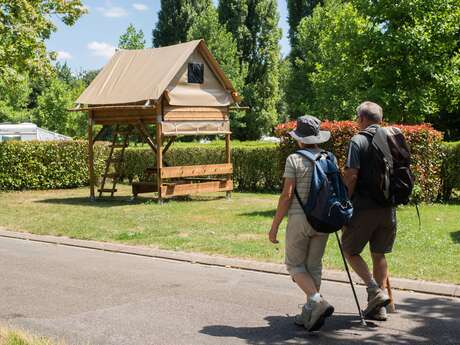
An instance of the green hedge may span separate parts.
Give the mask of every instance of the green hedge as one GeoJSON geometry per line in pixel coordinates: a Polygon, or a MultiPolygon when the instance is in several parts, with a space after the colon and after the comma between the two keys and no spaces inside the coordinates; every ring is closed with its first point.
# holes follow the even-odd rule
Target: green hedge
{"type": "MultiPolygon", "coordinates": [[[[88,185],[87,158],[87,144],[84,140],[70,142],[8,142],[0,143],[0,190],[47,189],[70,188],[88,185]]],[[[441,193],[444,200],[448,200],[454,188],[460,188],[460,143],[441,144],[437,137],[432,135],[431,129],[423,128],[419,134],[414,129],[406,132],[411,144],[414,158],[414,169],[417,175],[417,197],[424,201],[434,201],[441,193]]],[[[239,191],[279,191],[285,155],[296,150],[292,146],[283,144],[281,150],[276,143],[232,142],[232,158],[234,166],[234,179],[235,189],[239,191]]],[[[186,165],[224,163],[224,142],[213,142],[209,144],[187,143],[175,143],[164,157],[170,165],[186,165]]],[[[145,179],[145,168],[154,166],[154,156],[151,150],[143,146],[127,148],[124,166],[124,178],[130,182],[145,179]]],[[[346,141],[353,131],[345,126],[330,129],[333,133],[333,146],[329,148],[335,152],[342,164],[346,150],[346,141]]],[[[95,145],[95,157],[96,177],[101,174],[108,151],[106,145],[95,145]]]]}
{"type": "Polygon", "coordinates": [[[443,183],[442,196],[444,201],[448,201],[451,197],[454,189],[460,189],[460,141],[456,142],[444,143],[444,149],[445,155],[442,168],[443,183]]]}
{"type": "MultiPolygon", "coordinates": [[[[40,142],[36,141],[22,142],[17,142],[12,141],[0,143],[0,190],[46,189],[54,189],[71,188],[81,186],[88,184],[87,151],[87,143],[83,141],[55,142],[40,142]]],[[[104,165],[105,153],[105,147],[101,146],[97,146],[95,150],[95,165],[97,173],[100,174],[104,165]]]]}

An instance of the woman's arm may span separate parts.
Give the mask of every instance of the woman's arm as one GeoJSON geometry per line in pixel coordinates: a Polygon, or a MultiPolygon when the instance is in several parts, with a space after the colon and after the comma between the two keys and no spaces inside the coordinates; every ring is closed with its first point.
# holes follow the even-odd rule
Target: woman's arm
{"type": "Polygon", "coordinates": [[[278,243],[277,236],[279,226],[287,213],[293,197],[295,185],[295,178],[285,178],[282,193],[279,199],[277,210],[274,218],[272,224],[271,229],[269,233],[269,240],[273,243],[278,243]]]}

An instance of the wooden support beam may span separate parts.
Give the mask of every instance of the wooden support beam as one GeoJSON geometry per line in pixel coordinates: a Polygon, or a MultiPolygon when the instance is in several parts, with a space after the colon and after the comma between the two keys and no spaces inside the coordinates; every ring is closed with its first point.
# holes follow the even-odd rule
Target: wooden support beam
{"type": "Polygon", "coordinates": [[[153,139],[149,133],[147,128],[143,122],[141,121],[139,121],[136,126],[138,129],[141,135],[143,135],[146,140],[147,143],[155,153],[156,155],[157,151],[157,148],[155,143],[153,139]]]}
{"type": "Polygon", "coordinates": [[[165,155],[165,154],[168,150],[172,144],[176,139],[178,137],[173,136],[175,137],[171,137],[167,144],[163,150],[163,155],[165,155]]]}
{"type": "Polygon", "coordinates": [[[101,135],[102,135],[103,131],[109,126],[104,125],[99,131],[96,135],[93,140],[93,146],[95,142],[99,140],[101,135]]]}
{"type": "MultiPolygon", "coordinates": [[[[226,163],[233,167],[232,163],[231,150],[231,136],[230,134],[226,134],[225,136],[225,140],[226,146],[225,144],[226,150],[226,163]]],[[[233,169],[232,172],[229,173],[227,177],[227,180],[230,181],[232,180],[233,176],[232,177],[233,169]]],[[[226,195],[227,199],[230,199],[231,197],[231,191],[227,191],[226,195]]]]}
{"type": "Polygon", "coordinates": [[[226,134],[225,136],[226,150],[226,163],[230,164],[232,163],[231,156],[231,145],[230,134],[226,134]]]}
{"type": "Polygon", "coordinates": [[[91,200],[95,200],[95,182],[94,163],[93,130],[93,113],[89,111],[88,118],[88,160],[89,176],[90,192],[90,196],[91,200]]]}
{"type": "Polygon", "coordinates": [[[156,155],[156,164],[157,174],[156,174],[158,190],[158,198],[160,205],[162,202],[164,193],[162,187],[161,189],[162,183],[162,179],[163,155],[163,150],[162,145],[163,141],[162,132],[161,115],[157,117],[156,130],[156,148],[157,146],[156,155]]]}
{"type": "Polygon", "coordinates": [[[160,189],[163,198],[168,198],[176,196],[188,195],[201,193],[230,191],[233,190],[233,183],[230,179],[230,181],[217,181],[200,183],[180,184],[175,185],[173,184],[166,185],[162,185],[160,189]]]}
{"type": "Polygon", "coordinates": [[[230,174],[234,171],[231,164],[213,164],[211,165],[197,165],[191,166],[169,167],[163,168],[161,173],[163,178],[171,178],[192,177],[196,176],[219,175],[223,175],[230,174]]]}

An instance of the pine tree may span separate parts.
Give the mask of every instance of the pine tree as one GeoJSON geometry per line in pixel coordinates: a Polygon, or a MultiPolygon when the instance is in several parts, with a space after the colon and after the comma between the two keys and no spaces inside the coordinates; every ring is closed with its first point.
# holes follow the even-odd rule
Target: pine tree
{"type": "Polygon", "coordinates": [[[218,8],[219,18],[220,22],[224,24],[229,32],[231,32],[236,40],[241,59],[247,62],[250,54],[250,33],[247,26],[248,8],[248,0],[220,0],[218,8]]]}
{"type": "Polygon", "coordinates": [[[212,4],[212,0],[161,0],[161,9],[158,14],[158,22],[152,33],[153,35],[153,46],[158,47],[165,46],[187,41],[188,31],[195,21],[212,4]]]}
{"type": "Polygon", "coordinates": [[[118,47],[124,49],[141,49],[145,48],[145,43],[144,34],[142,30],[137,31],[133,24],[130,24],[127,29],[125,33],[120,36],[119,41],[118,47]]]}
{"type": "Polygon", "coordinates": [[[305,78],[304,75],[305,70],[303,62],[305,61],[306,52],[299,47],[298,30],[299,24],[303,18],[311,16],[315,7],[324,3],[324,0],[288,0],[288,20],[290,28],[289,31],[289,37],[291,45],[291,51],[289,55],[290,65],[291,70],[290,71],[289,78],[286,82],[285,90],[287,110],[288,114],[294,118],[304,115],[304,108],[301,104],[303,103],[303,98],[308,97],[311,93],[311,86],[305,78]]]}
{"type": "Polygon", "coordinates": [[[297,28],[302,18],[309,16],[313,13],[314,8],[319,4],[323,4],[324,0],[287,0],[288,12],[288,22],[290,27],[289,32],[289,36],[291,47],[295,47],[297,45],[296,38],[297,28]]]}
{"type": "Polygon", "coordinates": [[[240,51],[242,61],[248,64],[249,68],[244,91],[245,102],[252,108],[244,117],[245,133],[241,139],[257,139],[263,134],[269,133],[277,121],[277,106],[280,98],[279,81],[280,53],[279,41],[281,37],[281,31],[278,26],[279,17],[276,0],[226,0],[219,3],[219,15],[222,23],[226,25],[228,30],[234,34],[240,51]]]}

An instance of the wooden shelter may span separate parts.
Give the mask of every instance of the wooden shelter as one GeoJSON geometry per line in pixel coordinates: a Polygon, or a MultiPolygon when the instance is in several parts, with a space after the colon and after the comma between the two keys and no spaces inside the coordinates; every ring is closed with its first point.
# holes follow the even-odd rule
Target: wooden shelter
{"type": "Polygon", "coordinates": [[[113,139],[99,191],[99,197],[108,192],[113,196],[116,191],[116,184],[122,173],[120,169],[125,148],[129,143],[129,136],[134,129],[144,138],[155,156],[156,166],[148,169],[154,178],[149,182],[140,182],[133,184],[133,195],[145,192],[157,192],[159,200],[176,196],[194,194],[204,192],[231,192],[233,188],[230,140],[229,108],[240,100],[232,84],[202,40],[165,47],[139,50],[118,50],[109,62],[77,100],[77,111],[88,111],[89,174],[90,178],[90,194],[93,199],[95,195],[94,151],[93,146],[99,135],[93,136],[93,125],[112,126],[113,139]],[[221,164],[186,166],[168,166],[164,159],[165,154],[177,136],[188,135],[214,135],[215,133],[225,135],[226,149],[225,161],[221,164]],[[113,183],[111,188],[104,187],[111,178],[113,183]],[[155,126],[155,134],[149,129],[151,125],[155,126]]]}

